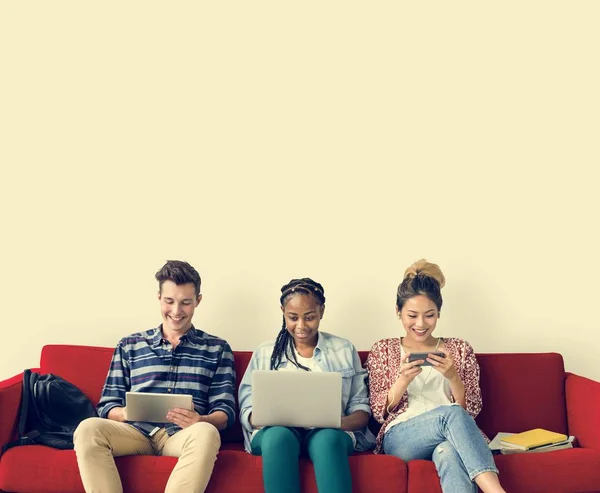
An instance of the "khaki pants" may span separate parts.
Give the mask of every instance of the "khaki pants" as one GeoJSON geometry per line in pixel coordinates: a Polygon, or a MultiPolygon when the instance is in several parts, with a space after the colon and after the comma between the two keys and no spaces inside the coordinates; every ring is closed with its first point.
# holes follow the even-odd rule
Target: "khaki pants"
{"type": "Polygon", "coordinates": [[[113,458],[128,455],[159,455],[175,457],[179,459],[169,478],[165,493],[203,493],[209,481],[221,443],[219,431],[212,424],[200,422],[181,430],[170,437],[163,428],[149,438],[131,425],[102,418],[89,418],[80,423],[75,432],[74,437],[75,450],[80,473],[86,493],[122,493],[123,487],[113,458]]]}

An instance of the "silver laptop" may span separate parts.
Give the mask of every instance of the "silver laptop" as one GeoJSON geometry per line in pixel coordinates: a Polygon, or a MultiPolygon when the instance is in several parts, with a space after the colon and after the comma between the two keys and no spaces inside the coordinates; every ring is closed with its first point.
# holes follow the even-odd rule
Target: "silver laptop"
{"type": "Polygon", "coordinates": [[[341,424],[341,401],[342,379],[340,373],[334,372],[282,371],[254,370],[251,375],[252,383],[252,424],[258,426],[285,426],[311,428],[339,428],[341,424]]]}
{"type": "Polygon", "coordinates": [[[180,408],[188,410],[193,410],[193,401],[191,395],[183,394],[170,394],[156,393],[134,392],[126,392],[126,412],[128,421],[139,421],[161,423],[167,422],[166,415],[169,411],[175,408],[180,408]]]}

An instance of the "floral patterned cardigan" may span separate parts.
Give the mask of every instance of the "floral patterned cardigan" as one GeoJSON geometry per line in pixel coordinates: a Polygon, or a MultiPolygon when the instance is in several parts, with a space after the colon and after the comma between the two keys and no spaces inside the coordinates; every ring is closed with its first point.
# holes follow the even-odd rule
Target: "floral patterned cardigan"
{"type": "MultiPolygon", "coordinates": [[[[389,423],[406,410],[408,406],[408,395],[406,391],[397,405],[386,415],[386,404],[388,391],[399,376],[400,372],[401,350],[401,338],[388,338],[375,343],[369,353],[366,365],[367,366],[371,408],[373,416],[382,426],[378,434],[374,453],[381,453],[384,433],[389,423]]],[[[454,360],[457,371],[465,387],[466,410],[474,418],[478,415],[482,407],[482,399],[479,385],[480,369],[473,350],[469,343],[459,338],[444,338],[445,347],[454,360]]],[[[453,394],[450,401],[455,402],[453,394]]]]}

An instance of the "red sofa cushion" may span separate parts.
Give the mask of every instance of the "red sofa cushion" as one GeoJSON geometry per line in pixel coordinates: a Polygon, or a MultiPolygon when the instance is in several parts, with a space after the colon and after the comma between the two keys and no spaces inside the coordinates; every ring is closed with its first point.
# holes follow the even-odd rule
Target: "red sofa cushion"
{"type": "Polygon", "coordinates": [[[38,445],[12,447],[4,453],[0,462],[0,490],[10,492],[45,493],[57,492],[68,493],[82,493],[83,489],[74,451],[70,450],[60,450],[38,445]]]}
{"type": "MultiPolygon", "coordinates": [[[[500,473],[500,480],[504,489],[509,492],[548,493],[597,492],[600,484],[600,456],[599,452],[583,449],[570,449],[552,452],[503,455],[495,456],[495,461],[500,473]]],[[[442,493],[435,465],[430,461],[418,460],[408,462],[408,493],[421,493],[426,491],[430,493],[442,493]]]]}
{"type": "MultiPolygon", "coordinates": [[[[7,451],[0,462],[1,487],[3,491],[9,491],[33,493],[84,493],[74,451],[58,450],[43,446],[16,447],[7,451]]],[[[262,475],[262,460],[243,451],[220,450],[208,488],[206,493],[226,493],[255,492],[263,490],[262,475]]],[[[353,488],[356,493],[368,493],[372,491],[384,491],[396,493],[406,493],[407,468],[404,462],[394,457],[368,454],[361,454],[350,458],[353,488]]],[[[178,459],[171,457],[141,456],[128,456],[115,459],[124,490],[129,493],[163,493],[168,479],[178,459]]],[[[314,470],[309,460],[304,458],[299,461],[303,493],[317,493],[314,476],[314,470]]]]}

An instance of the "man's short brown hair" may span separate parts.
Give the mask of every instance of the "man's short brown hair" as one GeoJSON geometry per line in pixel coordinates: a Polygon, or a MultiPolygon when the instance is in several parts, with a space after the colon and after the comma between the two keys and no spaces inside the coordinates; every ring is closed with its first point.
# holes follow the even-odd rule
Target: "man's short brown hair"
{"type": "Polygon", "coordinates": [[[199,296],[201,285],[201,279],[199,274],[195,268],[185,261],[173,260],[169,260],[155,275],[156,280],[159,281],[159,291],[162,292],[162,286],[165,281],[171,281],[178,285],[194,283],[196,296],[199,296]]]}

